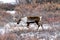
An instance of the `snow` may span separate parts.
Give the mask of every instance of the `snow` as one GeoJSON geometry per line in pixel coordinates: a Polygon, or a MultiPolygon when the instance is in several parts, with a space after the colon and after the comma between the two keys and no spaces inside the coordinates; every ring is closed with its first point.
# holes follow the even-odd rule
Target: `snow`
{"type": "Polygon", "coordinates": [[[5,29],[1,28],[3,29],[0,29],[0,33],[1,35],[5,34],[5,29]]]}
{"type": "Polygon", "coordinates": [[[27,27],[26,21],[27,23],[27,17],[23,17],[25,18],[21,18],[21,20],[19,24],[20,25],[23,27],[27,27]]]}
{"type": "Polygon", "coordinates": [[[43,29],[47,30],[52,27],[48,24],[43,24],[43,29]]]}
{"type": "Polygon", "coordinates": [[[37,29],[39,30],[43,30],[42,26],[41,26],[37,29]]]}
{"type": "Polygon", "coordinates": [[[31,23],[29,26],[30,29],[33,30],[37,30],[38,29],[38,25],[35,23],[31,23]]]}
{"type": "Polygon", "coordinates": [[[14,0],[0,0],[1,1],[3,1],[3,3],[12,3],[16,1],[14,0]]]}
{"type": "Polygon", "coordinates": [[[14,14],[17,12],[15,11],[6,11],[7,13],[14,14]]]}

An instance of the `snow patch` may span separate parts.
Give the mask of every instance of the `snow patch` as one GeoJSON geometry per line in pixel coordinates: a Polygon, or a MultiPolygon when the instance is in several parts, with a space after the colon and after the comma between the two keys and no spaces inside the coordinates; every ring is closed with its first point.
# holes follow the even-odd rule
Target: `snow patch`
{"type": "Polygon", "coordinates": [[[6,11],[7,13],[14,14],[17,12],[15,11],[6,11]]]}
{"type": "Polygon", "coordinates": [[[38,25],[35,23],[31,23],[29,26],[29,28],[33,30],[37,30],[38,29],[38,25]]]}
{"type": "Polygon", "coordinates": [[[5,34],[5,29],[1,28],[3,29],[0,29],[0,33],[1,35],[5,34]]]}

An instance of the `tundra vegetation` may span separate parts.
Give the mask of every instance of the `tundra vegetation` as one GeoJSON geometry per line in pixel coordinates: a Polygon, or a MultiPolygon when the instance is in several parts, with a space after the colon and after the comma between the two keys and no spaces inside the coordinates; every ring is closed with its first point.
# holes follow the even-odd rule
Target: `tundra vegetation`
{"type": "MultiPolygon", "coordinates": [[[[4,30],[2,29],[0,29],[0,40],[60,40],[60,0],[16,0],[16,4],[5,3],[1,3],[0,1],[0,25],[3,29],[4,28],[4,30]],[[33,19],[29,20],[31,19],[27,17],[31,17],[34,16],[32,17],[37,16],[35,17],[39,16],[38,17],[42,16],[42,21],[44,25],[43,26],[43,31],[41,27],[38,28],[41,30],[36,31],[38,27],[39,26],[34,23],[30,24],[32,23],[29,24],[29,28],[26,27],[26,23],[22,22],[27,20],[23,20],[25,16],[26,17],[29,19],[27,22],[30,20],[31,22],[32,20],[33,19]],[[15,14],[11,15],[13,14],[7,13],[7,11],[16,11],[15,14]],[[22,19],[22,21],[20,20],[21,21],[18,25],[17,22],[18,21],[19,21],[19,19],[22,19]],[[6,33],[5,31],[6,29],[6,33]],[[10,32],[7,32],[8,31],[10,32]]],[[[39,21],[38,19],[40,18],[36,19],[39,21]]],[[[34,21],[35,23],[35,18],[34,21]]]]}

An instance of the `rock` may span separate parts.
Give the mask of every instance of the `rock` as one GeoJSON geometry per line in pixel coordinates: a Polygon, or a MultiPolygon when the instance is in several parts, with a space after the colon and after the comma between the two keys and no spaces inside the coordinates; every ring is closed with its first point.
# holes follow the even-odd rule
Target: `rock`
{"type": "Polygon", "coordinates": [[[29,30],[29,28],[25,27],[24,26],[23,30],[29,30]]]}
{"type": "Polygon", "coordinates": [[[6,28],[16,27],[17,25],[17,23],[15,22],[10,22],[5,25],[3,26],[6,28]]]}
{"type": "Polygon", "coordinates": [[[43,24],[43,29],[46,30],[52,29],[52,27],[48,24],[43,24]]]}
{"type": "Polygon", "coordinates": [[[13,31],[13,27],[16,27],[17,24],[13,22],[9,22],[11,23],[6,23],[8,24],[4,25],[4,28],[6,32],[6,33],[10,33],[8,32],[13,31]]]}
{"type": "Polygon", "coordinates": [[[36,30],[38,29],[38,25],[36,23],[32,23],[29,25],[29,29],[37,31],[36,30]]]}

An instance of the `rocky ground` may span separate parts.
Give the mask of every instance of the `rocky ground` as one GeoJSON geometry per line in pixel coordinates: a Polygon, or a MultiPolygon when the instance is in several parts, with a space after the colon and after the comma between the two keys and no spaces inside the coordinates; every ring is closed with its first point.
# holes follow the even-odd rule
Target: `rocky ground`
{"type": "MultiPolygon", "coordinates": [[[[22,22],[19,24],[18,24],[15,22],[10,22],[5,25],[4,26],[1,30],[0,28],[0,40],[59,40],[60,38],[60,27],[59,29],[60,25],[59,26],[60,23],[56,22],[58,23],[54,23],[50,25],[51,24],[43,24],[43,28],[40,26],[38,29],[38,25],[34,23],[29,25],[29,29],[26,24],[27,23],[22,22]],[[22,25],[22,23],[23,23],[23,24],[22,25]]],[[[25,19],[24,17],[23,19],[25,19]]]]}
{"type": "Polygon", "coordinates": [[[60,13],[60,4],[57,5],[57,4],[54,4],[53,5],[49,3],[43,5],[43,4],[39,4],[39,5],[24,5],[23,6],[21,5],[19,6],[19,5],[16,7],[16,9],[15,9],[17,12],[15,14],[8,13],[6,11],[0,11],[0,26],[1,28],[0,28],[0,40],[60,40],[60,14],[59,14],[60,13]],[[19,23],[18,25],[16,20],[17,20],[23,16],[30,16],[31,15],[31,16],[38,15],[38,16],[42,16],[42,22],[44,23],[42,24],[43,26],[42,27],[41,26],[38,28],[38,25],[36,23],[31,24],[27,27],[27,24],[24,22],[26,19],[24,19],[24,17],[23,18],[24,20],[19,23]],[[22,15],[22,14],[25,14],[25,15],[22,15]],[[57,11],[56,8],[57,8],[57,11]],[[21,13],[23,13],[21,14],[21,13]],[[54,7],[53,7],[54,6],[54,7]],[[18,11],[17,10],[18,10],[18,11]],[[19,12],[18,11],[19,11],[19,12]],[[28,14],[27,13],[28,13],[28,14]],[[33,14],[32,13],[33,13],[33,14]]]}

